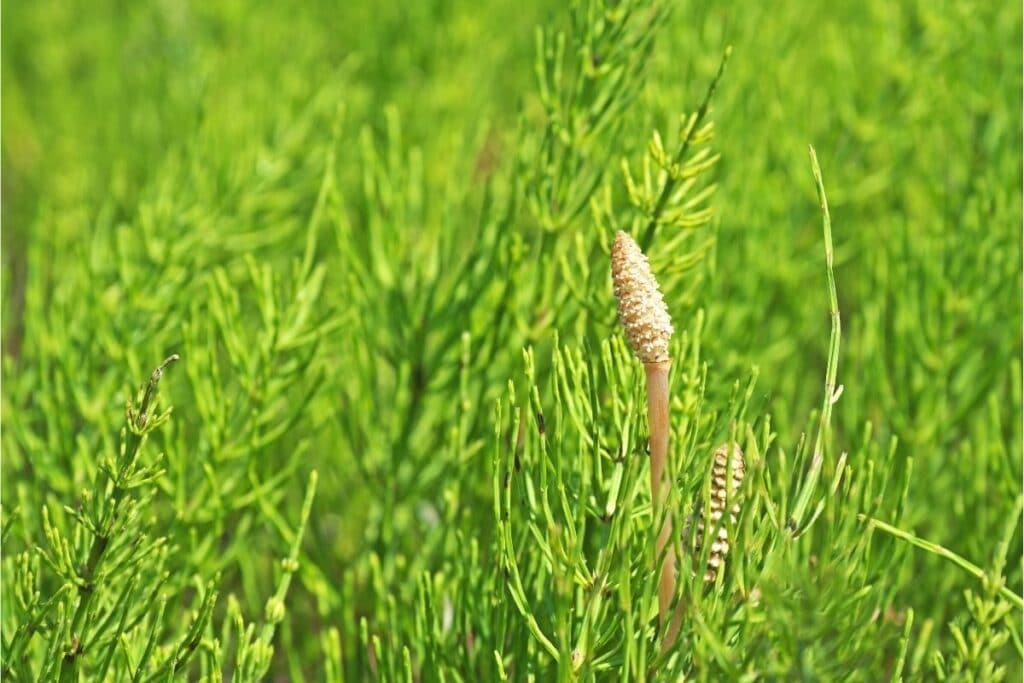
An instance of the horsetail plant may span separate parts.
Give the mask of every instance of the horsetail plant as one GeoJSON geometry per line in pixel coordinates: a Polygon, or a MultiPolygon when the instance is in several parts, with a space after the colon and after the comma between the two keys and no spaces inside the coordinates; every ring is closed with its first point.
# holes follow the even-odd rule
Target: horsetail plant
{"type": "Polygon", "coordinates": [[[913,13],[853,2],[761,12],[759,2],[723,8],[662,0],[454,3],[238,3],[185,13],[163,3],[136,3],[127,14],[102,1],[85,19],[72,2],[8,3],[3,114],[3,266],[0,270],[0,453],[2,457],[0,671],[10,681],[466,681],[1021,680],[1021,532],[1021,307],[1019,107],[1018,5],[920,2],[913,13]],[[670,375],[647,377],[617,325],[607,269],[618,229],[635,239],[672,314],[670,375]],[[123,411],[126,397],[148,425],[110,539],[86,582],[97,509],[111,519],[110,482],[136,436],[123,411]],[[829,140],[820,162],[833,178],[843,224],[833,248],[818,169],[813,182],[794,152],[813,139],[829,140]],[[644,392],[668,383],[666,448],[644,392]],[[668,616],[659,624],[661,566],[669,558],[678,568],[668,616]],[[146,378],[171,349],[181,353],[142,412],[146,378]],[[652,453],[665,461],[652,489],[652,453]],[[655,553],[667,517],[673,532],[655,553]]]}
{"type": "MultiPolygon", "coordinates": [[[[664,300],[646,257],[635,242],[627,233],[619,231],[612,248],[612,274],[620,321],[631,349],[644,364],[646,376],[648,419],[650,434],[650,474],[654,524],[664,517],[656,542],[656,556],[660,558],[665,553],[661,564],[658,595],[660,625],[664,626],[676,586],[677,572],[674,549],[666,547],[672,534],[672,519],[664,510],[671,485],[665,475],[669,436],[669,371],[671,364],[668,347],[674,329],[664,300]]],[[[668,643],[673,639],[670,634],[664,643],[668,643]]]]}
{"type": "MultiPolygon", "coordinates": [[[[16,681],[124,680],[135,683],[193,678],[197,672],[203,680],[220,680],[230,672],[236,681],[260,680],[270,666],[276,625],[285,617],[284,599],[294,574],[298,571],[299,548],[309,519],[317,478],[316,470],[312,470],[297,530],[282,529],[291,546],[288,556],[281,561],[276,590],[267,602],[262,627],[244,621],[234,595],[229,596],[228,615],[220,639],[213,635],[220,571],[207,580],[197,571],[175,571],[174,556],[180,549],[149,512],[165,478],[167,464],[163,454],[147,458],[146,447],[170,420],[171,408],[159,407],[158,387],[166,369],[180,358],[174,353],[157,366],[134,400],[128,400],[118,450],[98,460],[90,485],[82,489],[77,504],[55,508],[46,503],[40,510],[44,543],[17,555],[14,562],[14,611],[18,616],[16,628],[3,642],[3,677],[16,681]],[[171,600],[187,608],[188,619],[181,619],[178,634],[167,641],[167,617],[171,600]],[[226,664],[232,652],[223,653],[221,643],[233,645],[234,663],[226,664]]],[[[5,533],[13,526],[5,519],[5,533]]]]}
{"type": "MultiPolygon", "coordinates": [[[[733,443],[730,448],[730,444],[723,444],[715,449],[712,461],[709,515],[710,522],[706,522],[703,509],[697,512],[695,526],[696,558],[704,556],[706,549],[707,557],[703,578],[706,583],[714,583],[724,564],[725,558],[730,549],[728,528],[724,521],[726,510],[729,511],[730,525],[736,526],[741,506],[736,498],[745,476],[745,465],[743,453],[738,444],[733,443]],[[713,539],[709,547],[705,549],[705,540],[708,536],[713,539]]],[[[684,531],[684,547],[688,538],[689,528],[684,531]]]]}
{"type": "MultiPolygon", "coordinates": [[[[33,641],[37,635],[48,640],[48,654],[42,662],[38,680],[76,681],[86,674],[104,681],[125,633],[137,627],[168,577],[162,567],[167,555],[167,538],[152,538],[141,513],[155,483],[164,473],[161,458],[146,464],[141,453],[151,434],[169,420],[171,409],[158,411],[157,390],[166,368],[180,358],[173,353],[154,370],[137,403],[128,402],[120,449],[99,462],[92,487],[83,491],[80,503],[76,507],[65,506],[63,511],[78,524],[71,535],[62,531],[59,518],[52,518],[48,506],[43,508],[42,520],[48,547],[37,547],[37,553],[63,584],[43,603],[39,589],[22,591],[21,607],[30,617],[23,621],[5,648],[4,673],[16,680],[30,678],[33,641]],[[140,600],[142,591],[148,594],[148,599],[140,600]]],[[[200,583],[193,621],[177,646],[159,653],[153,651],[153,635],[132,667],[131,680],[139,680],[152,667],[160,676],[181,673],[199,644],[217,596],[212,584],[200,583]]],[[[35,587],[41,578],[38,565],[33,566],[26,553],[21,564],[21,584],[35,587]]]]}

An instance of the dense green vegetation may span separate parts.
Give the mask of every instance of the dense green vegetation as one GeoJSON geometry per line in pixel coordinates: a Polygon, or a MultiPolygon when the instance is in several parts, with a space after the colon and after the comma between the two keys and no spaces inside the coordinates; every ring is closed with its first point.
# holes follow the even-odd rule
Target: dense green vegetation
{"type": "Polygon", "coordinates": [[[536,2],[197,3],[52,0],[3,7],[2,674],[11,680],[558,680],[1019,680],[1022,674],[1021,6],[1017,3],[922,2],[738,3],[579,0],[570,7],[536,2]],[[671,508],[680,520],[706,505],[713,448],[732,439],[744,448],[747,473],[726,567],[710,587],[685,565],[677,596],[684,616],[679,643],[660,656],[642,367],[626,348],[616,318],[607,257],[616,230],[630,231],[649,254],[673,319],[671,508]],[[807,152],[816,147],[832,219],[830,239],[807,152]],[[837,389],[826,389],[826,369],[837,352],[837,389]]]}

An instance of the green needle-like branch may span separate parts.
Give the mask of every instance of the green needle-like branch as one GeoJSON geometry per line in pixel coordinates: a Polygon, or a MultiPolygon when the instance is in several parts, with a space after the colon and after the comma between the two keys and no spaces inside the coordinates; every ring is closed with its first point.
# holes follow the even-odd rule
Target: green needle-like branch
{"type": "MultiPolygon", "coordinates": [[[[732,46],[728,46],[724,53],[716,74],[709,86],[704,99],[693,120],[688,124],[686,133],[679,142],[679,146],[673,158],[673,165],[681,165],[684,161],[692,143],[701,127],[700,125],[706,116],[714,93],[721,78],[732,52],[732,46]]],[[[641,248],[646,251],[650,248],[658,222],[678,181],[673,175],[668,175],[652,210],[650,218],[642,234],[640,241],[641,248]]]]}
{"type": "Polygon", "coordinates": [[[95,523],[99,533],[94,533],[85,565],[79,574],[78,588],[79,600],[71,620],[70,636],[71,640],[66,649],[60,675],[60,682],[77,680],[80,661],[82,630],[96,592],[95,581],[111,543],[120,504],[128,489],[125,485],[137,459],[146,432],[158,423],[149,421],[149,414],[160,380],[166,367],[180,357],[173,353],[153,371],[137,410],[129,405],[127,412],[127,424],[125,430],[125,446],[122,458],[118,465],[116,478],[108,482],[108,476],[102,468],[98,473],[96,490],[102,492],[111,486],[107,505],[98,509],[106,511],[95,523]]]}

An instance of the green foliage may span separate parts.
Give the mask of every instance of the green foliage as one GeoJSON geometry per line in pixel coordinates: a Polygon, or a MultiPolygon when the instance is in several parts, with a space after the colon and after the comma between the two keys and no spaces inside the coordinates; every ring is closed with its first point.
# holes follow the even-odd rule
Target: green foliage
{"type": "Polygon", "coordinates": [[[3,116],[2,667],[11,680],[724,680],[1015,680],[1021,677],[1021,259],[1020,6],[869,2],[787,7],[748,3],[574,0],[564,11],[533,2],[301,3],[143,3],[126,7],[107,1],[17,3],[4,7],[3,116]],[[747,468],[724,570],[702,581],[709,550],[687,536],[676,600],[683,619],[677,647],[659,652],[655,519],[650,497],[643,374],[618,330],[607,259],[616,230],[631,232],[649,255],[677,329],[672,345],[670,471],[674,484],[666,512],[681,522],[709,512],[712,451],[726,441],[742,446],[747,468]]]}

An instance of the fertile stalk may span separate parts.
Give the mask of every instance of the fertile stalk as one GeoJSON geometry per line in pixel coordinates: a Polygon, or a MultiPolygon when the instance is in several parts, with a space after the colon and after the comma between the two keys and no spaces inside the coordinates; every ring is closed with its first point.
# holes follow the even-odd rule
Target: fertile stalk
{"type": "MultiPolygon", "coordinates": [[[[728,529],[723,517],[728,510],[730,520],[729,525],[736,526],[741,508],[737,498],[745,476],[745,465],[743,452],[737,443],[720,445],[714,452],[712,464],[712,476],[709,505],[710,511],[710,520],[705,524],[703,508],[696,515],[696,543],[697,555],[700,556],[704,545],[706,532],[715,532],[711,542],[703,578],[706,583],[713,583],[722,569],[730,548],[728,529]]],[[[684,532],[684,545],[688,543],[689,527],[684,532]]]]}
{"type": "MultiPolygon", "coordinates": [[[[612,250],[612,271],[615,294],[618,299],[618,311],[629,345],[645,366],[650,437],[651,488],[655,525],[664,515],[664,521],[656,541],[656,557],[664,556],[659,578],[659,623],[664,630],[677,580],[677,571],[674,545],[665,550],[672,535],[672,521],[664,508],[670,489],[670,481],[665,474],[669,436],[669,384],[668,375],[671,362],[668,351],[668,344],[674,330],[664,301],[647,259],[630,236],[621,231],[617,234],[612,250]]],[[[678,627],[674,623],[663,642],[663,649],[670,644],[678,627]]]]}

